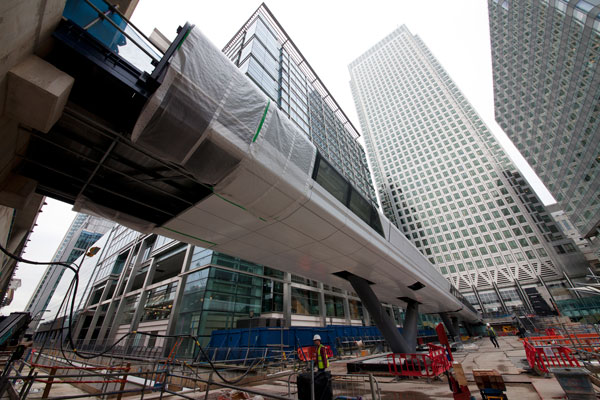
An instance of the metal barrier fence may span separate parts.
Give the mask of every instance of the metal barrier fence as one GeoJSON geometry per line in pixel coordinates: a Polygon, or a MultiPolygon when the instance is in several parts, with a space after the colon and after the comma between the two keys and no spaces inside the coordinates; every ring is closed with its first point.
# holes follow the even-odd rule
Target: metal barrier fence
{"type": "MultiPolygon", "coordinates": [[[[333,396],[334,399],[364,399],[381,400],[381,391],[378,380],[371,374],[331,374],[331,380],[333,396]]],[[[287,380],[288,388],[287,398],[294,399],[298,397],[296,392],[291,389],[297,384],[296,379],[301,372],[294,372],[288,376],[287,380]]]]}
{"type": "Polygon", "coordinates": [[[428,354],[422,353],[413,353],[389,354],[387,357],[389,371],[392,375],[399,376],[407,376],[432,378],[440,375],[449,370],[451,365],[445,348],[438,345],[428,344],[429,350],[428,354]]]}
{"type": "Polygon", "coordinates": [[[588,352],[597,352],[600,348],[600,336],[595,333],[585,333],[583,334],[551,335],[547,336],[533,336],[526,339],[528,342],[534,346],[539,346],[558,345],[567,347],[573,350],[584,350],[588,352]]]}
{"type": "Polygon", "coordinates": [[[573,350],[560,345],[551,345],[537,346],[531,343],[527,339],[523,342],[528,363],[531,368],[542,373],[549,373],[549,367],[580,367],[581,365],[575,356],[573,350]]]}

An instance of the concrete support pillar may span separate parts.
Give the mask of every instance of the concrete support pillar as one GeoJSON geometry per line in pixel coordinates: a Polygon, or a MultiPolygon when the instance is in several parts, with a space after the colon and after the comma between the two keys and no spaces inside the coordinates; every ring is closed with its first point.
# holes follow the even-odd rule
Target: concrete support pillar
{"type": "Polygon", "coordinates": [[[517,279],[516,281],[516,278],[514,282],[516,287],[518,295],[519,295],[523,304],[523,307],[529,311],[530,313],[534,312],[528,296],[523,289],[519,283],[517,279]]]}
{"type": "Polygon", "coordinates": [[[541,276],[538,276],[538,278],[543,287],[546,291],[548,293],[552,308],[556,311],[557,315],[560,315],[560,311],[558,308],[556,300],[554,296],[541,276]]]}
{"type": "Polygon", "coordinates": [[[363,326],[371,326],[371,319],[369,313],[367,309],[361,301],[362,314],[363,316],[362,320],[363,322],[363,326]]]}
{"type": "Polygon", "coordinates": [[[485,307],[483,303],[475,286],[472,286],[472,289],[475,296],[480,306],[482,314],[485,316],[487,312],[485,307]]]}
{"type": "MultiPolygon", "coordinates": [[[[177,334],[176,330],[179,314],[179,309],[180,309],[183,297],[184,287],[187,281],[187,275],[182,275],[188,270],[193,256],[194,246],[192,245],[188,245],[182,266],[180,272],[181,277],[178,282],[169,320],[166,332],[167,335],[173,335],[177,334]]],[[[170,350],[175,343],[175,338],[169,338],[165,347],[165,354],[163,356],[167,357],[170,350]]],[[[192,333],[196,335],[196,332],[192,333]]]]}
{"type": "Polygon", "coordinates": [[[458,318],[456,317],[452,317],[451,319],[453,327],[454,327],[455,335],[455,341],[460,342],[461,342],[460,328],[460,324],[458,318]]]}
{"type": "Polygon", "coordinates": [[[439,313],[439,314],[445,327],[448,332],[449,336],[454,339],[457,335],[454,324],[453,324],[451,319],[449,315],[445,312],[444,312],[439,313]]]}
{"type": "Polygon", "coordinates": [[[474,336],[472,327],[470,323],[465,321],[463,321],[463,326],[464,326],[467,333],[470,337],[472,337],[474,336]]]}
{"type": "Polygon", "coordinates": [[[287,328],[291,327],[292,305],[292,299],[291,276],[287,271],[284,275],[283,292],[283,327],[287,328]]]}
{"type": "Polygon", "coordinates": [[[7,78],[7,91],[5,109],[7,115],[26,125],[42,132],[47,133],[58,120],[62,114],[75,79],[37,56],[31,55],[8,71],[7,78]]]}
{"type": "Polygon", "coordinates": [[[418,302],[414,301],[407,301],[407,304],[405,316],[403,323],[403,335],[411,350],[410,352],[415,352],[417,344],[418,322],[418,302]]]}
{"type": "Polygon", "coordinates": [[[325,299],[323,290],[324,290],[323,284],[320,281],[318,284],[319,293],[318,291],[319,299],[319,308],[320,312],[321,326],[324,327],[327,325],[327,313],[325,299]]]}
{"type": "Polygon", "coordinates": [[[343,299],[344,312],[345,320],[346,325],[351,325],[351,319],[349,303],[348,298],[346,295],[343,299]]]}
{"type": "MultiPolygon", "coordinates": [[[[115,289],[112,300],[106,313],[107,316],[118,315],[123,305],[122,302],[118,301],[121,286],[125,286],[123,293],[125,294],[130,290],[133,283],[133,278],[137,272],[141,263],[141,254],[146,245],[142,244],[138,250],[135,263],[128,275],[127,270],[134,256],[135,250],[135,245],[131,248],[125,262],[123,271],[119,277],[115,289]]],[[[109,317],[105,319],[98,336],[99,339],[104,339],[107,333],[111,328],[116,320],[109,317]]]]}
{"type": "Polygon", "coordinates": [[[415,315],[415,332],[414,345],[410,345],[413,341],[406,340],[398,330],[392,318],[386,313],[377,297],[371,288],[369,282],[357,276],[351,275],[347,278],[361,300],[363,306],[366,307],[371,317],[394,353],[413,353],[416,348],[416,312],[415,315]]]}
{"type": "Polygon", "coordinates": [[[501,295],[500,291],[495,282],[493,282],[493,287],[499,300],[499,301],[504,312],[508,314],[509,312],[508,308],[505,303],[504,300],[501,295]]]}
{"type": "MultiPolygon", "coordinates": [[[[562,273],[570,288],[574,289],[576,287],[575,286],[568,275],[567,275],[565,271],[562,271],[562,273]]],[[[576,298],[581,299],[582,297],[578,290],[571,290],[570,292],[575,295],[576,298]]],[[[595,275],[590,267],[588,270],[591,274],[593,276],[595,275]]]]}

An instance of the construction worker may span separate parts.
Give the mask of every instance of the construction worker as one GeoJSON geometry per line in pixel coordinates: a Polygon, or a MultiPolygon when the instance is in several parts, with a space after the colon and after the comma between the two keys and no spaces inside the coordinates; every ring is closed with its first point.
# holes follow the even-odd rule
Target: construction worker
{"type": "Polygon", "coordinates": [[[317,367],[319,371],[323,371],[329,367],[329,361],[327,355],[326,347],[321,344],[321,338],[319,334],[314,334],[313,341],[316,349],[316,353],[317,367]]]}
{"type": "Polygon", "coordinates": [[[500,347],[497,340],[497,336],[494,329],[493,329],[489,323],[486,324],[486,329],[487,333],[490,338],[490,340],[493,344],[495,348],[500,348],[500,347]]]}

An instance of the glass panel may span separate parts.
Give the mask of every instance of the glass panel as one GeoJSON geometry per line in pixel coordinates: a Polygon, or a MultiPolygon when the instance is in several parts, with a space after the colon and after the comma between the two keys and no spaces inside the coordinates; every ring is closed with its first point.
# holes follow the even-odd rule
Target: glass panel
{"type": "Polygon", "coordinates": [[[344,318],[345,314],[344,313],[344,306],[343,302],[344,302],[343,298],[338,297],[329,295],[325,295],[326,316],[331,317],[335,317],[344,318]]]}
{"type": "Polygon", "coordinates": [[[144,310],[141,321],[160,320],[169,318],[172,308],[178,283],[177,281],[169,284],[150,290],[144,308],[144,310]]]}
{"type": "Polygon", "coordinates": [[[337,199],[344,204],[346,204],[346,199],[349,185],[341,175],[332,167],[328,163],[321,159],[318,165],[317,175],[315,179],[320,185],[337,199]]]}
{"type": "Polygon", "coordinates": [[[307,315],[320,315],[318,296],[318,292],[292,287],[292,313],[296,314],[307,315]]]}

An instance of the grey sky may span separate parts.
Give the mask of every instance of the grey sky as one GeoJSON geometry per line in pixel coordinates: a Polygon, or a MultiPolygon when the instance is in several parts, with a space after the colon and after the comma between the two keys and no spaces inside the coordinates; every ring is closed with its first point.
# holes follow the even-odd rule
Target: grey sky
{"type": "MultiPolygon", "coordinates": [[[[555,201],[494,120],[490,46],[487,13],[487,2],[483,0],[392,0],[347,1],[321,0],[290,1],[286,0],[269,0],[266,4],[271,10],[356,127],[360,128],[349,86],[348,64],[400,25],[406,24],[411,32],[420,36],[485,121],[546,204],[555,201]]],[[[259,1],[237,0],[204,1],[192,0],[141,0],[132,18],[133,22],[148,34],[156,27],[170,38],[174,38],[177,27],[188,21],[194,24],[221,49],[259,5],[259,1]]],[[[37,260],[50,260],[75,215],[66,204],[50,199],[38,221],[25,256],[37,260]]],[[[19,266],[17,277],[23,280],[23,285],[17,292],[12,305],[1,310],[3,314],[23,309],[41,277],[43,267],[19,266]]]]}

